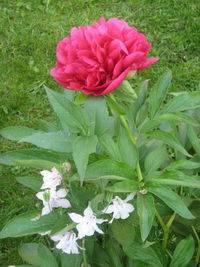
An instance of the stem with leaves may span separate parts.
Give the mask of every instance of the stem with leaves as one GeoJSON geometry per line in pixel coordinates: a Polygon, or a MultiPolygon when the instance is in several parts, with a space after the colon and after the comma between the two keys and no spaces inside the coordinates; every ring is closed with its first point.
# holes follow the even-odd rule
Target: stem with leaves
{"type": "MultiPolygon", "coordinates": [[[[124,116],[122,115],[117,114],[117,115],[119,118],[128,135],[130,138],[130,139],[134,146],[136,146],[136,139],[133,135],[127,122],[124,116]]],[[[137,162],[136,169],[138,177],[138,183],[140,184],[142,182],[143,178],[140,166],[139,162],[138,164],[137,162]]],[[[116,99],[115,99],[114,95],[111,94],[109,95],[112,100],[116,103],[116,99]]]]}
{"type": "Polygon", "coordinates": [[[82,240],[83,254],[83,265],[84,267],[88,267],[87,258],[85,246],[85,239],[82,240]]]}
{"type": "Polygon", "coordinates": [[[198,243],[197,252],[195,260],[198,264],[200,261],[200,239],[196,230],[194,226],[192,226],[192,229],[196,238],[198,243]]]}
{"type": "Polygon", "coordinates": [[[157,210],[155,212],[157,219],[161,226],[163,230],[163,235],[164,233],[162,245],[163,249],[166,249],[169,235],[171,225],[176,215],[176,213],[174,212],[166,224],[164,222],[162,218],[159,214],[157,210]]]}
{"type": "MultiPolygon", "coordinates": [[[[163,235],[164,233],[162,245],[163,249],[166,249],[169,236],[170,228],[176,215],[176,213],[174,212],[166,224],[165,223],[162,218],[159,214],[157,210],[156,211],[156,216],[163,230],[163,235]]],[[[117,113],[117,117],[118,116],[130,139],[134,146],[136,146],[136,137],[134,137],[128,124],[124,116],[120,114],[117,113]]],[[[142,184],[143,178],[139,162],[138,162],[136,166],[136,170],[138,177],[138,182],[139,186],[142,184]]],[[[111,94],[110,93],[110,97],[116,104],[116,100],[115,97],[111,94]]],[[[199,252],[200,254],[200,251],[199,252]]]]}

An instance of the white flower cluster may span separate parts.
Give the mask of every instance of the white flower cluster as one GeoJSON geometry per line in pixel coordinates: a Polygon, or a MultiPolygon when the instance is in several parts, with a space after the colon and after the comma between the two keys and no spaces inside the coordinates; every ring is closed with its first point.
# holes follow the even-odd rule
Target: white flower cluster
{"type": "Polygon", "coordinates": [[[62,177],[56,168],[52,168],[51,171],[45,170],[40,172],[40,173],[43,177],[43,183],[41,187],[41,189],[46,189],[45,191],[39,192],[35,195],[38,199],[42,200],[44,206],[42,210],[42,216],[48,214],[53,210],[51,209],[58,207],[67,208],[71,207],[70,202],[66,199],[64,199],[66,196],[68,192],[66,189],[60,189],[56,192],[56,187],[60,185],[61,185],[62,177]]]}
{"type": "MultiPolygon", "coordinates": [[[[92,210],[89,203],[87,208],[83,211],[83,216],[79,214],[75,213],[68,213],[68,214],[72,221],[76,223],[76,228],[78,232],[78,236],[72,231],[67,232],[50,237],[53,241],[57,242],[56,248],[60,249],[64,252],[70,254],[79,254],[78,248],[83,249],[78,245],[77,240],[85,237],[86,236],[92,236],[96,232],[103,234],[103,231],[99,228],[97,224],[102,224],[108,220],[102,219],[98,219],[92,210]]],[[[68,191],[65,189],[61,189],[57,190],[56,187],[60,185],[62,181],[62,177],[56,168],[52,168],[51,171],[44,170],[40,172],[43,177],[43,183],[40,189],[45,189],[45,191],[39,192],[36,195],[38,199],[42,200],[44,207],[43,207],[41,216],[45,215],[51,212],[53,208],[59,207],[66,208],[70,208],[71,206],[70,202],[66,198],[68,191]]],[[[130,213],[134,211],[134,206],[127,202],[133,199],[136,193],[131,193],[123,200],[117,196],[111,200],[111,204],[106,207],[101,213],[108,214],[112,214],[112,218],[108,223],[112,223],[114,219],[124,219],[128,218],[130,213]]],[[[43,235],[50,234],[50,231],[40,234],[43,235]]]]}

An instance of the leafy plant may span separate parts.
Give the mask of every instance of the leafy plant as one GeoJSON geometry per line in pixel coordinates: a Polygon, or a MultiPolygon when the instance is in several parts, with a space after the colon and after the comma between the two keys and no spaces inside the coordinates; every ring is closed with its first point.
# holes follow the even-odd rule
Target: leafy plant
{"type": "MultiPolygon", "coordinates": [[[[74,255],[64,254],[50,241],[49,249],[43,244],[30,243],[22,245],[19,249],[19,253],[23,260],[32,266],[45,266],[58,267],[87,265],[96,266],[168,266],[173,267],[198,266],[200,254],[200,241],[198,233],[200,229],[199,218],[199,197],[200,179],[198,175],[200,164],[199,144],[200,120],[198,115],[200,106],[200,92],[184,93],[174,97],[166,94],[171,82],[171,72],[165,72],[157,83],[149,90],[145,81],[131,96],[133,101],[128,102],[118,97],[121,88],[106,96],[88,97],[70,91],[62,93],[55,92],[45,86],[46,93],[58,119],[53,123],[43,122],[47,128],[33,129],[25,127],[11,127],[3,128],[0,132],[3,137],[8,139],[32,144],[33,148],[8,152],[0,155],[0,163],[5,165],[24,166],[32,167],[38,170],[56,168],[62,178],[62,186],[69,191],[67,197],[71,204],[69,216],[65,209],[56,208],[49,214],[42,216],[40,210],[34,211],[16,216],[4,226],[0,233],[0,238],[15,237],[34,234],[48,234],[52,237],[76,229],[77,223],[72,222],[70,214],[82,214],[89,204],[95,215],[113,223],[104,222],[100,227],[104,234],[83,237],[81,245],[81,254],[74,255]],[[127,219],[115,216],[111,219],[110,213],[105,211],[112,201],[123,200],[123,204],[134,206],[135,210],[130,211],[127,219]],[[135,198],[125,199],[129,193],[136,193],[135,198]]],[[[40,191],[43,182],[41,177],[20,176],[15,178],[18,182],[36,191],[40,191]]]]}

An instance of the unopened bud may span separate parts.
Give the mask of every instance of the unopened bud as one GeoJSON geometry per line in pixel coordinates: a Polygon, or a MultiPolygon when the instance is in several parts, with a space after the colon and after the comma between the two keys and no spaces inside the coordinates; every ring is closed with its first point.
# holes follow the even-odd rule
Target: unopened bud
{"type": "Polygon", "coordinates": [[[130,71],[126,77],[126,80],[130,80],[133,79],[136,74],[136,72],[137,71],[133,70],[131,71],[130,71]]]}
{"type": "Polygon", "coordinates": [[[43,197],[46,202],[49,202],[50,198],[50,192],[51,191],[47,190],[43,193],[43,197]]]}
{"type": "Polygon", "coordinates": [[[120,88],[121,92],[125,94],[125,95],[130,97],[134,99],[137,99],[137,95],[135,91],[132,87],[128,80],[124,80],[120,86],[120,88]]]}
{"type": "Polygon", "coordinates": [[[144,189],[142,190],[139,191],[139,192],[144,195],[148,193],[148,190],[144,189]]]}
{"type": "Polygon", "coordinates": [[[71,164],[68,162],[64,162],[63,164],[64,170],[65,172],[69,172],[71,169],[71,164]]]}

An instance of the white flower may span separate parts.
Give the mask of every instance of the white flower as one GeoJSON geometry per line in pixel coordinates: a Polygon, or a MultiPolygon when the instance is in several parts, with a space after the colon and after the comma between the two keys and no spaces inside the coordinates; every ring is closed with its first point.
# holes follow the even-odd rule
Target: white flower
{"type": "Polygon", "coordinates": [[[51,171],[45,170],[41,171],[40,173],[43,177],[43,183],[41,187],[41,189],[45,189],[49,188],[50,189],[54,189],[59,185],[61,184],[62,177],[61,175],[56,168],[52,168],[51,171]]]}
{"type": "Polygon", "coordinates": [[[38,192],[36,195],[37,198],[43,201],[43,204],[44,206],[42,210],[42,216],[47,214],[51,212],[53,208],[60,207],[65,208],[69,208],[71,207],[70,202],[66,199],[63,198],[66,197],[67,193],[68,192],[64,189],[60,189],[57,191],[53,189],[48,189],[42,192],[38,192]]]}
{"type": "Polygon", "coordinates": [[[103,214],[104,213],[108,214],[113,213],[113,215],[112,220],[108,223],[113,223],[111,222],[115,219],[125,219],[129,217],[129,213],[133,212],[134,211],[134,207],[132,204],[128,203],[127,202],[133,199],[135,195],[135,191],[134,193],[129,194],[126,199],[122,200],[120,197],[116,196],[112,201],[113,204],[109,205],[108,207],[103,210],[103,214]]]}
{"type": "Polygon", "coordinates": [[[50,231],[45,231],[47,232],[44,232],[38,233],[42,236],[48,235],[52,232],[50,231]]]}
{"type": "Polygon", "coordinates": [[[64,252],[68,254],[79,254],[78,248],[83,249],[77,243],[77,238],[74,232],[70,231],[63,234],[59,234],[54,236],[49,237],[54,241],[59,243],[56,246],[56,248],[60,249],[64,252]]]}
{"type": "Polygon", "coordinates": [[[74,213],[69,213],[70,218],[76,223],[77,223],[77,225],[76,227],[78,231],[78,238],[81,239],[85,236],[91,236],[93,235],[95,231],[99,233],[103,234],[102,230],[98,228],[97,224],[101,224],[106,220],[101,219],[97,219],[92,210],[89,205],[84,211],[84,216],[74,213]]]}

